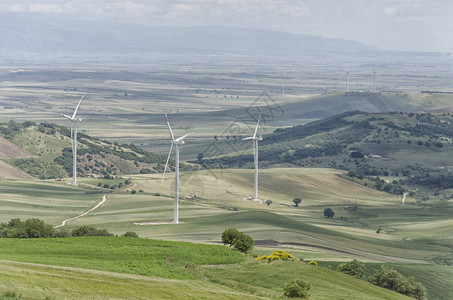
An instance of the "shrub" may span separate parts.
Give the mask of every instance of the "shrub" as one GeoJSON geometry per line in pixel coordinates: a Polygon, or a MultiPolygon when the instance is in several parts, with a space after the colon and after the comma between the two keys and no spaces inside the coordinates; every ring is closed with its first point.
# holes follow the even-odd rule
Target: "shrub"
{"type": "Polygon", "coordinates": [[[43,220],[39,220],[39,219],[34,218],[32,219],[27,219],[24,223],[25,231],[27,235],[28,238],[46,238],[53,237],[55,233],[54,229],[51,225],[45,224],[43,220]]]}
{"type": "Polygon", "coordinates": [[[34,218],[32,219],[28,219],[24,222],[17,218],[10,220],[7,224],[3,223],[0,224],[0,237],[5,238],[50,238],[56,236],[56,231],[52,226],[47,224],[43,221],[39,219],[34,218]]]}
{"type": "Polygon", "coordinates": [[[326,208],[324,211],[324,216],[327,218],[333,218],[335,213],[334,212],[331,208],[326,208]]]}
{"type": "Polygon", "coordinates": [[[126,237],[130,237],[137,238],[139,237],[137,233],[132,231],[129,231],[125,233],[121,236],[126,237]]]}
{"type": "Polygon", "coordinates": [[[298,279],[294,279],[287,283],[284,288],[284,296],[291,298],[299,297],[300,298],[309,298],[310,294],[309,292],[311,288],[311,284],[308,282],[304,280],[298,279]]]}
{"type": "Polygon", "coordinates": [[[105,229],[97,229],[93,227],[87,226],[81,226],[72,230],[71,234],[75,237],[86,236],[112,236],[114,235],[110,233],[105,229]]]}
{"type": "Polygon", "coordinates": [[[407,296],[415,298],[420,300],[425,299],[426,295],[426,291],[424,286],[419,282],[415,281],[414,277],[406,277],[398,272],[394,269],[390,267],[386,266],[382,266],[379,270],[375,271],[374,276],[370,280],[370,282],[381,287],[388,289],[407,296]]]}
{"type": "Polygon", "coordinates": [[[348,275],[358,278],[360,278],[363,276],[365,268],[364,264],[354,259],[353,261],[341,264],[337,267],[337,271],[341,272],[348,275]]]}
{"type": "Polygon", "coordinates": [[[132,190],[131,193],[132,194],[136,194],[137,191],[136,190],[132,190]]]}
{"type": "Polygon", "coordinates": [[[318,265],[316,261],[311,261],[307,264],[311,265],[318,266],[318,265]]]}
{"type": "Polygon", "coordinates": [[[272,262],[274,260],[296,260],[296,258],[290,254],[284,251],[273,251],[271,255],[267,256],[266,255],[259,257],[258,257],[255,259],[262,260],[268,260],[268,262],[272,262]]]}
{"type": "Polygon", "coordinates": [[[270,206],[272,204],[272,200],[266,200],[265,204],[268,206],[270,206]]]}
{"type": "Polygon", "coordinates": [[[233,244],[234,239],[241,233],[236,229],[234,228],[230,228],[223,231],[221,238],[223,243],[226,245],[226,244],[230,245],[230,248],[233,244]]]}
{"type": "Polygon", "coordinates": [[[233,244],[234,248],[242,252],[247,252],[253,249],[254,245],[254,241],[252,237],[243,233],[239,233],[239,235],[233,240],[233,244]]]}

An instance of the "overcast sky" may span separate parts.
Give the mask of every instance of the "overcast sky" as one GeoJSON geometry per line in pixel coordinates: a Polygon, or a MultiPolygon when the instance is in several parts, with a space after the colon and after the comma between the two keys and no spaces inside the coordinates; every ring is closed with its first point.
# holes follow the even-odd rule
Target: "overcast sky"
{"type": "Polygon", "coordinates": [[[225,25],[256,27],[298,33],[355,40],[386,49],[417,51],[438,51],[453,52],[453,1],[448,0],[282,0],[137,0],[1,0],[0,5],[0,12],[41,12],[86,19],[109,20],[118,20],[124,22],[174,26],[225,25]]]}

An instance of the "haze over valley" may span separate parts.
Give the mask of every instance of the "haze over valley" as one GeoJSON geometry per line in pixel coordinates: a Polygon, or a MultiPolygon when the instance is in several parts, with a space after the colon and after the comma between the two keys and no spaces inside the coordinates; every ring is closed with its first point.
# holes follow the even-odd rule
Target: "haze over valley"
{"type": "Polygon", "coordinates": [[[275,299],[297,297],[309,299],[448,299],[453,296],[453,219],[453,163],[453,51],[449,35],[451,5],[439,1],[376,1],[339,4],[331,0],[326,8],[320,2],[264,1],[252,5],[235,1],[183,2],[107,1],[55,1],[37,4],[26,1],[0,3],[0,266],[0,299],[275,299]]]}

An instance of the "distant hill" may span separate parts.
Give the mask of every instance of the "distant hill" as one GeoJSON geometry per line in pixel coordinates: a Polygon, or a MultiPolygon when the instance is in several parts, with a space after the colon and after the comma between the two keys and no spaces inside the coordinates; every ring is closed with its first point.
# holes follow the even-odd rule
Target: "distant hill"
{"type": "Polygon", "coordinates": [[[242,28],[226,26],[176,27],[151,26],[125,23],[62,19],[35,13],[10,13],[0,15],[0,52],[41,53],[89,53],[93,54],[106,53],[119,54],[142,53],[153,53],[157,52],[178,54],[191,53],[245,53],[252,54],[257,53],[266,54],[307,52],[311,53],[324,52],[373,52],[379,49],[354,41],[335,39],[250,28],[242,28]]]}
{"type": "MultiPolygon", "coordinates": [[[[259,147],[261,167],[291,166],[306,167],[331,167],[344,170],[350,170],[364,175],[383,176],[420,176],[421,174],[432,173],[449,175],[452,168],[451,157],[453,157],[453,115],[448,113],[435,114],[425,113],[368,113],[355,111],[340,114],[304,125],[300,125],[276,130],[271,134],[264,136],[259,147]]],[[[220,164],[226,167],[253,167],[253,153],[237,156],[229,156],[216,159],[205,160],[204,163],[213,166],[220,164]]],[[[440,183],[433,183],[433,187],[447,188],[440,183]]],[[[448,187],[453,187],[453,183],[447,183],[448,187]]]]}
{"type": "MultiPolygon", "coordinates": [[[[18,123],[11,121],[5,124],[0,124],[0,135],[4,137],[0,139],[0,155],[4,165],[9,167],[0,173],[1,178],[24,179],[32,179],[32,177],[43,179],[67,177],[72,174],[72,149],[69,128],[63,126],[47,123],[37,124],[33,122],[18,123]]],[[[78,133],[78,175],[83,176],[119,176],[125,174],[162,172],[165,164],[165,157],[146,151],[131,144],[120,145],[88,136],[82,133],[78,133]]]]}
{"type": "MultiPolygon", "coordinates": [[[[342,92],[333,93],[305,98],[289,102],[285,102],[280,98],[276,98],[264,96],[268,101],[267,106],[263,100],[253,106],[254,114],[260,110],[263,114],[263,121],[266,126],[279,127],[298,125],[326,118],[343,113],[357,110],[362,112],[373,113],[408,112],[409,113],[433,113],[446,112],[453,113],[453,109],[451,105],[453,99],[453,95],[449,93],[432,93],[428,92],[418,93],[390,92],[378,92],[357,91],[348,93],[342,92]],[[269,116],[272,112],[273,116],[269,116]]],[[[257,120],[252,120],[249,109],[242,107],[217,111],[206,111],[187,114],[183,112],[173,115],[172,120],[184,120],[188,118],[196,118],[204,122],[231,122],[238,118],[254,124],[257,120]]],[[[160,116],[156,116],[156,119],[145,119],[149,122],[156,122],[160,116]]]]}

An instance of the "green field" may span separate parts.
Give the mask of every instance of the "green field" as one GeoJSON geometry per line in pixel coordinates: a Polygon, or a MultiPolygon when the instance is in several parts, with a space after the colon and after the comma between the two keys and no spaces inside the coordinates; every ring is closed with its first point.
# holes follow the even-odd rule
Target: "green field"
{"type": "Polygon", "coordinates": [[[80,297],[89,297],[95,299],[107,299],[114,297],[125,299],[149,298],[160,299],[182,298],[197,299],[242,299],[255,298],[264,299],[280,297],[285,283],[293,278],[301,278],[309,280],[312,284],[312,295],[317,299],[328,299],[336,295],[341,291],[341,299],[407,299],[405,297],[340,273],[298,262],[278,262],[270,264],[255,261],[251,258],[244,264],[244,256],[224,246],[199,245],[188,243],[168,242],[130,238],[108,237],[44,239],[26,240],[9,239],[0,241],[0,246],[2,250],[0,264],[5,272],[0,275],[0,293],[15,293],[25,298],[35,299],[45,297],[70,299],[80,297]]]}
{"type": "MultiPolygon", "coordinates": [[[[327,269],[318,268],[319,272],[330,272],[326,266],[355,258],[368,263],[389,263],[407,274],[416,276],[428,289],[429,299],[448,299],[449,288],[442,279],[451,277],[450,267],[440,265],[451,263],[451,250],[453,246],[450,202],[435,200],[424,204],[408,196],[405,206],[400,206],[400,197],[368,188],[341,177],[342,172],[330,169],[280,168],[260,170],[260,198],[274,201],[270,206],[249,199],[253,192],[253,171],[236,169],[183,172],[181,176],[180,225],[171,224],[173,213],[173,173],[169,173],[163,184],[159,174],[133,175],[131,187],[107,193],[107,201],[95,210],[79,218],[69,221],[64,228],[69,230],[79,225],[88,225],[107,229],[115,234],[122,234],[127,231],[136,231],[141,237],[170,241],[182,241],[206,244],[220,244],[220,233],[227,228],[234,227],[252,236],[256,240],[255,254],[264,255],[278,249],[287,251],[299,258],[317,261],[327,269]],[[333,219],[324,219],[323,210],[329,206],[336,212],[333,219]],[[435,281],[423,276],[424,269],[433,271],[439,279],[435,281]],[[301,207],[294,207],[291,200],[297,197],[302,199],[301,207]],[[131,194],[132,189],[144,191],[131,194]],[[377,228],[382,228],[380,234],[376,233],[377,228]]],[[[46,248],[26,246],[40,241],[22,241],[2,240],[0,258],[6,260],[16,260],[31,263],[49,264],[50,257],[55,257],[51,265],[96,269],[105,271],[162,276],[167,278],[208,277],[216,284],[220,282],[242,294],[257,289],[254,296],[278,297],[287,276],[266,288],[265,282],[257,284],[234,278],[234,267],[227,267],[217,274],[217,268],[197,267],[195,273],[184,268],[184,264],[200,258],[172,259],[175,269],[168,267],[166,257],[155,262],[144,260],[162,267],[149,269],[133,261],[127,266],[117,262],[122,259],[120,252],[113,252],[111,261],[105,261],[103,254],[95,255],[97,262],[84,259],[97,250],[87,246],[80,256],[74,255],[75,244],[69,247],[67,255],[75,256],[68,260],[63,250],[53,254],[46,248]],[[11,249],[20,242],[24,250],[22,254],[11,249]],[[38,249],[36,253],[50,254],[28,256],[29,249],[38,249]]],[[[1,211],[1,221],[5,222],[14,217],[26,218],[37,217],[57,226],[64,219],[74,217],[94,207],[104,195],[95,189],[99,179],[80,178],[80,187],[69,186],[69,179],[60,182],[53,180],[32,182],[6,181],[0,187],[0,194],[9,208],[1,211]]],[[[237,275],[250,269],[265,267],[253,264],[238,268],[237,275]]],[[[123,243],[136,242],[143,246],[151,240],[117,239],[123,243]]],[[[330,292],[320,289],[316,299],[327,299],[330,292]]],[[[54,239],[45,242],[71,243],[78,239],[54,239]]],[[[149,254],[133,247],[141,255],[149,254]]],[[[369,299],[362,295],[355,299],[369,299]]],[[[119,247],[122,251],[131,247],[119,247]]]]}

